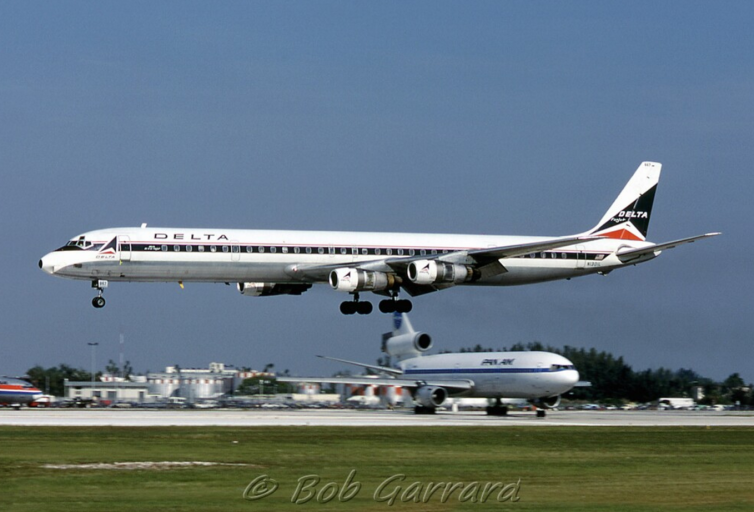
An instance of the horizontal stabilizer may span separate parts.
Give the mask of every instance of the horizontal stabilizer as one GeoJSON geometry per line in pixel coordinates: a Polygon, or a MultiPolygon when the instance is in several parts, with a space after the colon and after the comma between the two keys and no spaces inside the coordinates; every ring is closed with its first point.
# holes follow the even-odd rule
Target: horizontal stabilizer
{"type": "Polygon", "coordinates": [[[656,244],[651,246],[637,249],[629,249],[617,252],[617,256],[621,261],[625,263],[649,254],[655,254],[663,250],[674,248],[681,245],[694,242],[698,240],[719,235],[722,233],[714,232],[664,243],[660,244],[656,244]]]}

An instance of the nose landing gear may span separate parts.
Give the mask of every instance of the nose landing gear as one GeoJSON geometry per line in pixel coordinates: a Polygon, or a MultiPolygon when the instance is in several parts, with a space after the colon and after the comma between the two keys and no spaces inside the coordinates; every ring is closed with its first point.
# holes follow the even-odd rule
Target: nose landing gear
{"type": "Polygon", "coordinates": [[[108,280],[92,280],[92,288],[98,289],[98,296],[92,299],[92,306],[98,309],[104,307],[106,303],[105,299],[102,296],[104,290],[108,285],[108,280]]]}

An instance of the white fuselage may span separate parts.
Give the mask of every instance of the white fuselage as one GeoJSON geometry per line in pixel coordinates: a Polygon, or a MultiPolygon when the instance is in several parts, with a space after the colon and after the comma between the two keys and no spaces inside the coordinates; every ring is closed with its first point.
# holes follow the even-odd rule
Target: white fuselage
{"type": "MultiPolygon", "coordinates": [[[[317,269],[368,264],[369,271],[392,272],[384,260],[454,253],[462,257],[463,251],[543,241],[549,237],[307,231],[153,228],[114,228],[88,232],[74,238],[65,246],[44,256],[39,262],[41,269],[50,274],[71,279],[150,282],[251,282],[274,283],[327,283],[329,270],[317,269]]],[[[506,269],[502,273],[463,284],[488,285],[514,285],[568,278],[611,270],[625,265],[614,254],[619,249],[652,246],[646,241],[600,239],[579,244],[500,260],[506,269]]],[[[630,263],[633,264],[653,258],[655,253],[630,263]]]]}
{"type": "Polygon", "coordinates": [[[579,374],[571,361],[557,354],[539,351],[452,353],[417,357],[400,361],[399,366],[403,372],[401,379],[408,379],[416,381],[451,381],[466,380],[474,383],[470,390],[459,392],[452,392],[452,386],[448,388],[449,395],[454,396],[489,398],[510,398],[535,399],[560,395],[570,390],[579,380],[579,374]]]}

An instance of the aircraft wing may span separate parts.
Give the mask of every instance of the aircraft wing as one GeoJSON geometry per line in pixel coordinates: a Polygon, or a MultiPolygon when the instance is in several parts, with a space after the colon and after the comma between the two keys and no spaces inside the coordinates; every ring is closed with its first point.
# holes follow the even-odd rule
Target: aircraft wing
{"type": "Polygon", "coordinates": [[[530,243],[474,249],[434,255],[418,255],[410,257],[392,258],[385,260],[386,264],[398,270],[405,270],[412,261],[431,260],[435,259],[441,261],[458,262],[459,256],[468,256],[478,265],[484,265],[502,259],[520,256],[528,254],[600,239],[604,237],[598,236],[581,235],[575,236],[554,238],[530,243]]]}
{"type": "Polygon", "coordinates": [[[636,249],[630,249],[616,252],[617,257],[624,263],[641,257],[649,254],[653,254],[667,249],[671,249],[683,244],[692,243],[698,240],[719,235],[719,232],[715,232],[682,239],[660,244],[656,244],[648,247],[636,249]]]}
{"type": "Polygon", "coordinates": [[[462,391],[472,389],[474,386],[473,382],[468,380],[444,380],[440,379],[436,380],[420,380],[401,378],[388,378],[384,377],[380,378],[360,377],[276,377],[279,382],[324,383],[364,385],[393,386],[400,386],[406,388],[417,388],[423,386],[435,386],[455,391],[462,391]]]}
{"type": "MultiPolygon", "coordinates": [[[[288,274],[309,281],[326,281],[330,272],[335,269],[347,267],[370,271],[395,272],[404,277],[411,262],[422,260],[436,260],[456,263],[469,264],[479,269],[484,278],[507,272],[507,270],[499,260],[557,248],[600,239],[600,236],[580,235],[574,236],[554,238],[536,242],[458,251],[447,253],[428,255],[418,255],[407,257],[396,257],[349,264],[309,265],[295,265],[286,270],[288,274]]],[[[413,296],[419,295],[447,288],[453,285],[415,285],[405,278],[402,287],[413,296]]]]}
{"type": "Polygon", "coordinates": [[[317,357],[338,362],[349,364],[366,368],[383,373],[390,375],[398,376],[403,374],[402,370],[381,366],[363,363],[337,358],[325,356],[317,356],[317,357]]]}
{"type": "Polygon", "coordinates": [[[561,237],[538,242],[473,250],[468,252],[469,256],[479,263],[484,264],[501,259],[515,257],[537,252],[563,247],[585,242],[601,239],[603,237],[595,236],[573,236],[569,237],[561,237]]]}

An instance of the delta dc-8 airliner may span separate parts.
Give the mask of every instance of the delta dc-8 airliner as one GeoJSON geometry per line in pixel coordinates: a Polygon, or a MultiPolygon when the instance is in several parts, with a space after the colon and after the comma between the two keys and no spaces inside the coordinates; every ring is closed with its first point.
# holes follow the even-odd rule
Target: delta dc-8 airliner
{"type": "Polygon", "coordinates": [[[49,275],[90,281],[99,294],[91,302],[97,309],[106,305],[102,293],[110,281],[145,282],[203,282],[236,283],[238,291],[245,296],[301,295],[314,284],[327,283],[335,290],[353,295],[339,306],[343,314],[368,314],[372,312],[372,303],[360,300],[360,292],[371,292],[387,297],[378,304],[383,313],[408,312],[413,308],[410,300],[398,300],[399,291],[404,290],[412,297],[456,286],[502,286],[527,284],[595,274],[605,275],[615,269],[648,261],[667,249],[720,233],[710,233],[659,244],[645,241],[661,167],[659,163],[643,162],[597,225],[589,231],[572,236],[552,237],[309,231],[256,230],[146,227],[100,229],[76,236],[65,245],[41,258],[38,266],[49,275]]]}

